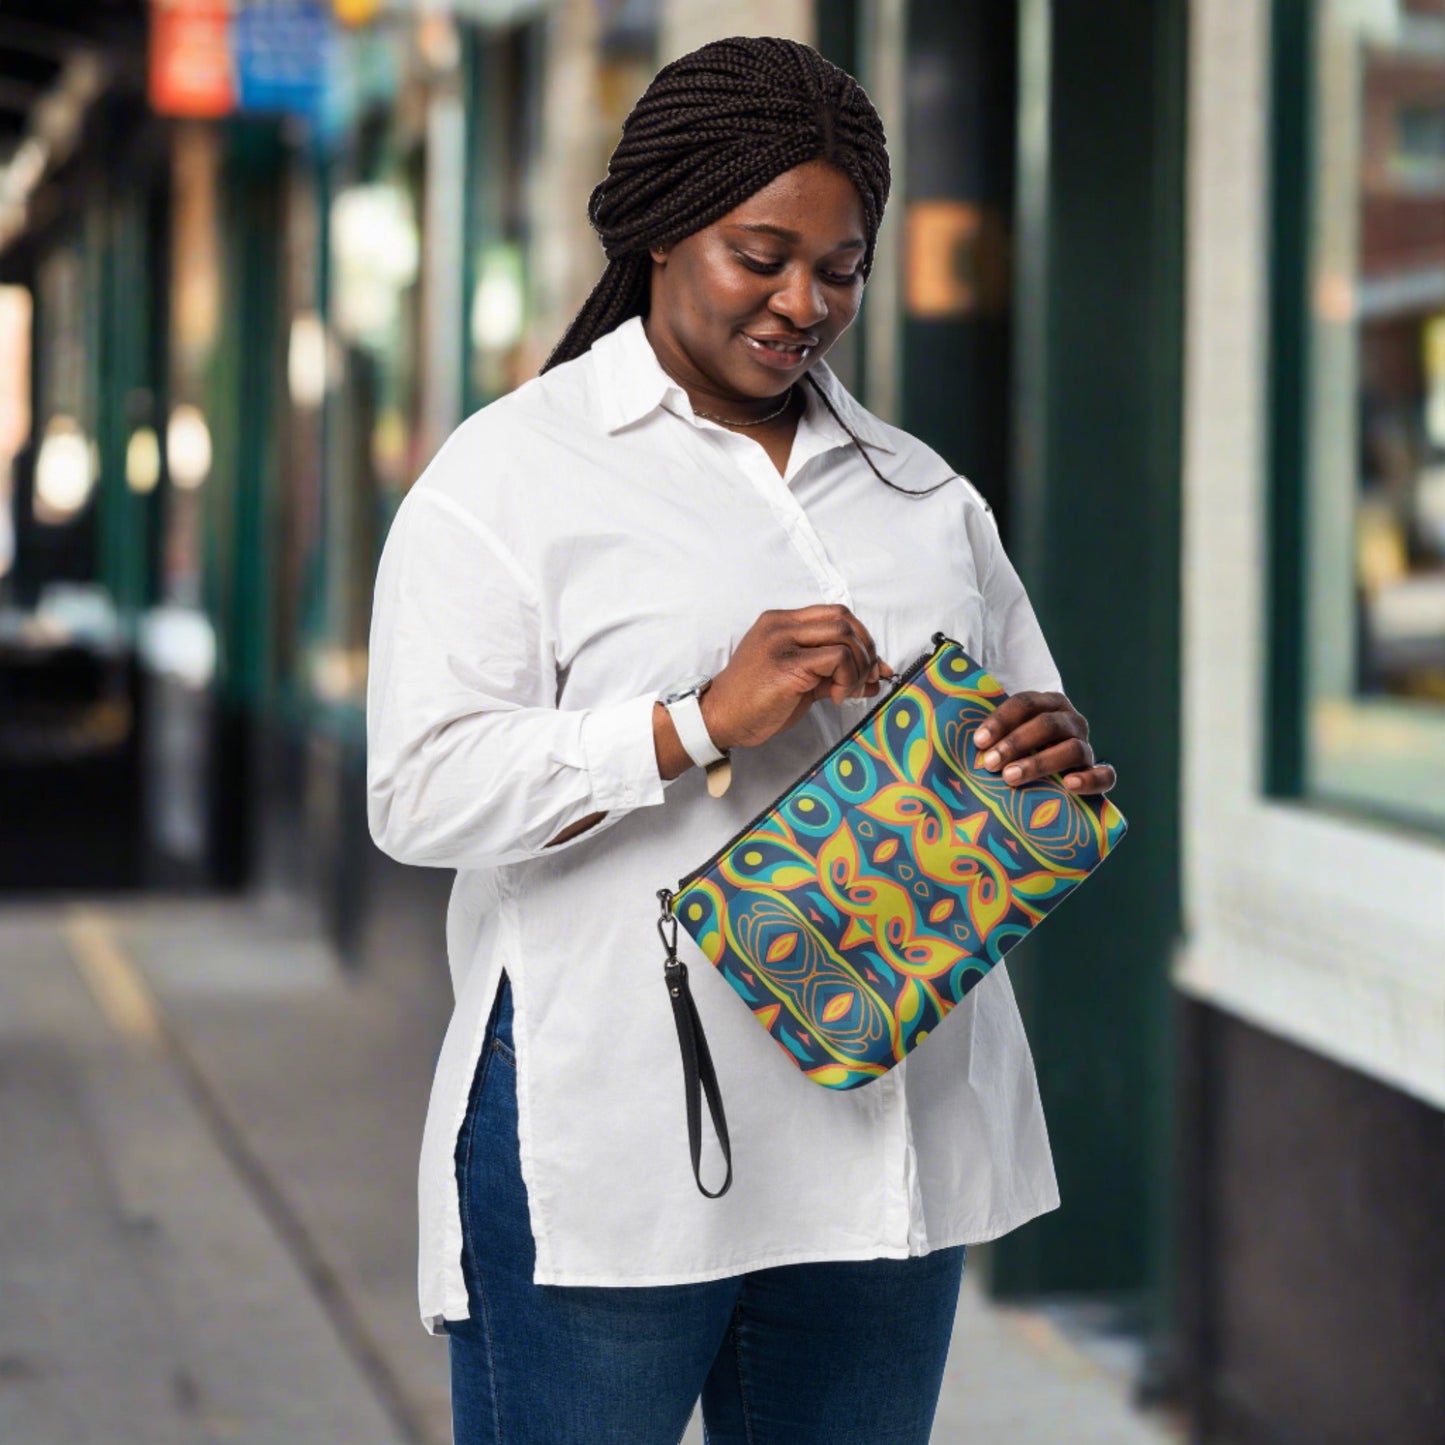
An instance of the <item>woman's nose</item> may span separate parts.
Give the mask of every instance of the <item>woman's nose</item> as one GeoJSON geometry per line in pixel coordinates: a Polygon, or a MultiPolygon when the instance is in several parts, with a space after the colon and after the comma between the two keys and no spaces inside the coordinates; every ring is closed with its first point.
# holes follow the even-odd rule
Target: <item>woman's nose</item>
{"type": "Polygon", "coordinates": [[[825,319],[828,313],[826,301],[821,288],[810,271],[805,270],[801,274],[795,273],[789,283],[773,296],[773,307],[799,331],[807,331],[825,319]]]}

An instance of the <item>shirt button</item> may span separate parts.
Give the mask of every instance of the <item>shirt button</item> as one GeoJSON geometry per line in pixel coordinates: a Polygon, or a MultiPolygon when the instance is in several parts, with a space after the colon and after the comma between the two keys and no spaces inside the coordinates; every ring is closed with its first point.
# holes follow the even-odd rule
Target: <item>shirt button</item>
{"type": "Polygon", "coordinates": [[[636,798],[636,791],[631,787],[625,787],[623,794],[623,798],[624,802],[630,804],[635,802],[636,798]]]}

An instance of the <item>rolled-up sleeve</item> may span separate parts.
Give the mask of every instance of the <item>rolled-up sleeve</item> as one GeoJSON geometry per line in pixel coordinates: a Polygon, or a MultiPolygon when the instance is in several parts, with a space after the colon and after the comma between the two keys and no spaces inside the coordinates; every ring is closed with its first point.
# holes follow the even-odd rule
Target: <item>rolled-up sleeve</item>
{"type": "Polygon", "coordinates": [[[665,800],[652,732],[653,693],[585,709],[560,710],[555,704],[557,683],[534,586],[493,530],[461,504],[422,481],[403,500],[384,545],[376,580],[371,630],[367,699],[368,828],[379,849],[403,863],[452,868],[488,867],[557,852],[597,836],[632,810],[665,800]],[[560,844],[547,846],[559,831],[598,811],[606,817],[560,844]]]}

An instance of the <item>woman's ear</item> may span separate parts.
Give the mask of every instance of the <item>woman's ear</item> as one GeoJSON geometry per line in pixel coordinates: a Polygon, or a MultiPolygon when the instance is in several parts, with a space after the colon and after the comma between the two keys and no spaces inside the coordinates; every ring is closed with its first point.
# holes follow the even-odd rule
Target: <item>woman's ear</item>
{"type": "Polygon", "coordinates": [[[672,247],[670,243],[665,245],[653,246],[649,248],[649,254],[654,261],[660,264],[665,264],[668,256],[672,247]]]}

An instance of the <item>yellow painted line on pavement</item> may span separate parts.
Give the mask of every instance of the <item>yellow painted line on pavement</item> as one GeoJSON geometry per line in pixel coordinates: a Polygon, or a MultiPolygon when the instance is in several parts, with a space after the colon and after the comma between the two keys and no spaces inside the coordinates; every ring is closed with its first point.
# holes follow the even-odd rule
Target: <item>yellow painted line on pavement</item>
{"type": "Polygon", "coordinates": [[[77,907],[70,910],[61,931],[72,958],[100,1010],[115,1031],[130,1042],[145,1049],[160,1049],[164,1041],[164,1030],[155,1000],[141,973],[116,936],[115,931],[103,914],[93,908],[77,907]]]}

